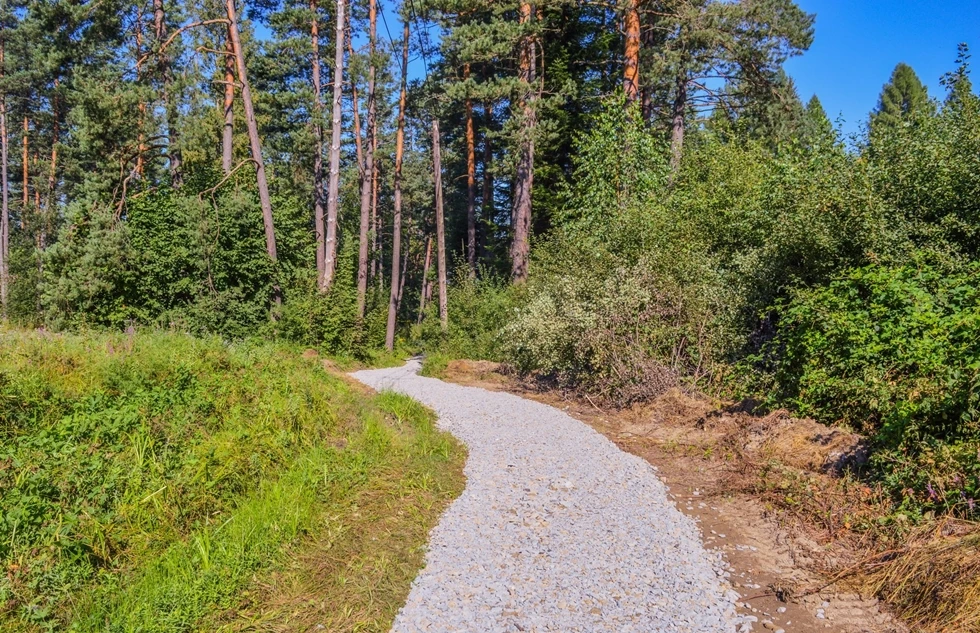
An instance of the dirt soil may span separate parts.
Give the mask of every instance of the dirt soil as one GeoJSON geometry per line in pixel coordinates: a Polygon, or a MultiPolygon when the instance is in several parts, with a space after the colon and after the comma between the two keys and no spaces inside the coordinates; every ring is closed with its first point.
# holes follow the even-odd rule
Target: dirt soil
{"type": "Polygon", "coordinates": [[[849,463],[865,459],[861,437],[808,420],[793,419],[781,411],[760,418],[733,407],[723,408],[710,400],[674,390],[653,401],[627,410],[610,411],[561,391],[543,389],[506,374],[499,365],[485,361],[451,361],[440,377],[455,383],[514,393],[558,408],[595,428],[625,451],[642,457],[657,467],[679,509],[698,521],[705,545],[724,552],[734,588],[741,594],[740,612],[758,617],[752,630],[792,633],[889,633],[909,630],[876,599],[862,596],[839,571],[858,563],[863,552],[850,541],[833,537],[843,519],[829,511],[823,525],[773,506],[745,480],[757,476],[759,463],[775,463],[812,478],[832,478],[849,463]]]}

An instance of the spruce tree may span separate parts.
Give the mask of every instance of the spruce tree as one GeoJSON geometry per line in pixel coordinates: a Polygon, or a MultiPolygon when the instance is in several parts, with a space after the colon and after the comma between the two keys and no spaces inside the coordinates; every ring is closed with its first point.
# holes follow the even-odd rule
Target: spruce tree
{"type": "Polygon", "coordinates": [[[883,129],[896,127],[915,116],[928,112],[930,105],[927,89],[910,66],[904,63],[899,63],[895,68],[888,83],[884,85],[879,100],[878,107],[872,115],[872,128],[883,129]]]}

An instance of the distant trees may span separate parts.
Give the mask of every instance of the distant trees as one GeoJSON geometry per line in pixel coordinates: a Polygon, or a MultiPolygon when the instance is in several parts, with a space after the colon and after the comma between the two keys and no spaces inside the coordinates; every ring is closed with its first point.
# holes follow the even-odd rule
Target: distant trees
{"type": "Polygon", "coordinates": [[[927,113],[931,106],[926,88],[911,67],[904,63],[898,63],[892,73],[889,82],[884,85],[880,96],[878,105],[871,117],[872,128],[894,128],[915,115],[927,113]]]}

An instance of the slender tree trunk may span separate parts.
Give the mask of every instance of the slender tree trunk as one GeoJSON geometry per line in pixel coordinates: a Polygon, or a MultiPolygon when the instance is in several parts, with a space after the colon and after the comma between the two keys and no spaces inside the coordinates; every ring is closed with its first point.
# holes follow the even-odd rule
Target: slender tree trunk
{"type": "Polygon", "coordinates": [[[234,106],[235,84],[235,63],[236,59],[229,27],[227,33],[224,60],[223,124],[222,133],[222,164],[223,172],[226,176],[231,173],[234,163],[234,152],[233,148],[234,138],[234,106]]]}
{"type": "Polygon", "coordinates": [[[428,280],[431,263],[432,237],[427,238],[423,269],[422,284],[420,292],[420,303],[417,323],[421,325],[425,309],[427,300],[429,296],[429,280],[428,280]]]}
{"type": "Polygon", "coordinates": [[[687,98],[688,78],[686,69],[682,66],[675,81],[675,96],[672,106],[671,158],[670,164],[672,175],[677,173],[681,164],[685,130],[685,117],[687,105],[687,98]]]}
{"type": "Polygon", "coordinates": [[[373,140],[376,134],[375,123],[376,106],[375,101],[375,60],[377,9],[376,0],[369,0],[369,49],[368,108],[366,127],[365,157],[364,164],[365,173],[361,184],[359,250],[357,281],[357,312],[359,319],[365,316],[368,267],[371,193],[374,176],[374,161],[373,140]]]}
{"type": "MultiPolygon", "coordinates": [[[[359,177],[359,188],[363,181],[365,171],[364,166],[364,155],[361,134],[358,93],[356,83],[353,77],[351,79],[351,93],[353,124],[353,133],[355,144],[356,158],[359,177]]],[[[354,58],[354,52],[352,43],[349,38],[347,43],[349,58],[354,58]]]]}
{"type": "Polygon", "coordinates": [[[492,225],[495,213],[494,206],[494,194],[493,177],[491,172],[492,166],[492,148],[489,135],[493,114],[493,106],[488,100],[483,105],[486,129],[483,136],[483,160],[481,209],[485,224],[484,229],[478,234],[479,257],[484,257],[485,245],[487,239],[486,228],[492,225]]]}
{"type": "MultiPolygon", "coordinates": [[[[2,187],[2,206],[0,206],[0,318],[6,320],[7,316],[9,288],[9,191],[8,168],[8,140],[6,94],[0,94],[0,187],[2,187]]],[[[0,78],[5,77],[5,38],[0,34],[0,78]]]]}
{"type": "MultiPolygon", "coordinates": [[[[383,286],[383,275],[379,275],[381,251],[382,247],[381,240],[382,231],[381,220],[377,205],[379,192],[380,165],[376,160],[372,175],[370,217],[371,233],[371,253],[369,258],[371,263],[370,279],[377,279],[379,283],[379,288],[383,286]]],[[[377,157],[378,138],[376,133],[373,138],[373,155],[377,157]]]]}
{"type": "Polygon", "coordinates": [[[23,119],[22,152],[22,201],[21,228],[24,228],[27,212],[29,208],[29,118],[25,115],[23,119]]]}
{"type": "MultiPolygon", "coordinates": [[[[169,56],[165,51],[160,51],[158,59],[160,75],[164,84],[163,93],[163,98],[167,121],[168,145],[168,153],[172,186],[179,187],[182,183],[182,154],[179,148],[178,117],[177,101],[173,93],[173,71],[169,56]]],[[[164,0],[153,0],[154,20],[155,35],[157,46],[161,46],[167,39],[167,25],[165,17],[164,0]]]]}
{"type": "MultiPolygon", "coordinates": [[[[138,107],[138,118],[137,122],[138,130],[138,154],[136,160],[135,171],[141,178],[145,170],[144,159],[144,154],[146,150],[144,129],[147,111],[147,105],[145,101],[140,100],[138,107]]],[[[138,8],[136,17],[135,32],[136,80],[138,86],[142,86],[143,74],[142,66],[143,60],[143,27],[142,10],[138,8]]]]}
{"type": "MultiPolygon", "coordinates": [[[[476,276],[477,247],[476,230],[476,171],[475,138],[472,101],[468,96],[465,101],[466,131],[467,175],[467,255],[469,272],[471,278],[476,276]]],[[[470,75],[470,66],[467,62],[464,66],[464,81],[468,80],[470,75]]]]}
{"type": "Polygon", "coordinates": [[[57,179],[58,146],[60,141],[59,104],[59,97],[57,93],[59,82],[55,78],[54,83],[55,93],[52,100],[52,141],[45,208],[46,223],[49,223],[53,215],[53,208],[57,179]]]}
{"type": "Polygon", "coordinates": [[[325,230],[323,174],[323,110],[321,80],[318,13],[318,5],[317,0],[310,0],[311,22],[311,33],[313,101],[314,170],[313,177],[316,257],[317,278],[321,280],[325,271],[325,230]]]}
{"type": "Polygon", "coordinates": [[[445,238],[445,226],[443,208],[443,199],[441,165],[441,147],[439,125],[438,120],[432,119],[432,133],[435,191],[435,212],[437,243],[437,268],[439,292],[439,307],[440,321],[443,331],[448,330],[447,281],[445,238]]]}
{"type": "Polygon", "coordinates": [[[335,56],[333,78],[332,122],[331,139],[329,185],[328,191],[324,274],[320,280],[319,287],[321,291],[326,291],[331,285],[335,276],[337,245],[337,225],[339,194],[340,156],[342,125],[342,96],[344,57],[344,24],[345,0],[337,0],[336,10],[335,45],[335,56]]]}
{"type": "Polygon", "coordinates": [[[408,275],[408,266],[409,258],[408,247],[403,255],[400,279],[396,303],[396,313],[400,308],[406,283],[406,279],[408,275]]]}
{"type": "Polygon", "coordinates": [[[625,47],[623,84],[628,103],[632,103],[638,96],[640,85],[639,68],[640,46],[640,19],[638,7],[639,0],[627,0],[627,5],[624,12],[625,47]]]}
{"type": "MultiPolygon", "coordinates": [[[[513,236],[511,251],[513,281],[519,283],[525,281],[528,273],[530,228],[531,222],[533,177],[534,173],[534,137],[536,125],[536,114],[534,100],[535,65],[535,51],[534,42],[531,36],[524,34],[519,59],[519,75],[522,93],[519,103],[522,119],[519,142],[517,168],[514,187],[512,214],[513,236]]],[[[532,13],[531,5],[525,1],[520,6],[520,22],[523,26],[530,22],[532,13]]]]}
{"type": "MultiPolygon", "coordinates": [[[[238,29],[234,0],[226,0],[226,8],[233,51],[235,55],[240,86],[251,150],[251,154],[256,170],[257,181],[265,231],[267,254],[273,263],[277,263],[277,251],[272,209],[261,146],[246,67],[238,29]]],[[[280,287],[277,278],[273,284],[273,300],[278,306],[282,300],[280,287]]],[[[278,276],[278,270],[273,274],[278,276]]]]}
{"type": "Polygon", "coordinates": [[[403,271],[399,271],[401,244],[402,206],[402,194],[401,189],[404,142],[405,111],[407,95],[407,74],[409,39],[409,27],[406,19],[403,28],[403,40],[400,89],[398,107],[393,188],[393,223],[392,246],[392,266],[386,336],[386,347],[389,351],[393,350],[397,316],[401,294],[404,284],[403,271]]]}

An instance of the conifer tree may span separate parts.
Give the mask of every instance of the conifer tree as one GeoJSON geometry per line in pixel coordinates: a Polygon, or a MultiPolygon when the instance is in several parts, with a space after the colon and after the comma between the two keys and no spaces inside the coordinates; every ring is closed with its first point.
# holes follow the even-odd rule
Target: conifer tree
{"type": "Polygon", "coordinates": [[[904,121],[928,112],[930,105],[927,89],[910,66],[904,63],[898,63],[895,68],[888,83],[883,87],[876,110],[872,115],[872,128],[884,129],[897,127],[904,121]]]}

